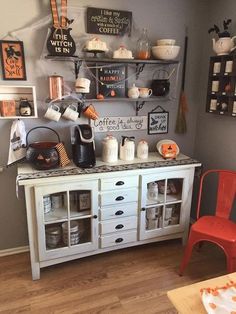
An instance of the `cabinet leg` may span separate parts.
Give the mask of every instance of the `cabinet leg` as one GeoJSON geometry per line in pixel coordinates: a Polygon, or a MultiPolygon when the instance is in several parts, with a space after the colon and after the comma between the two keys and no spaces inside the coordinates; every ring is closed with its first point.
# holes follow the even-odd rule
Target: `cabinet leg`
{"type": "Polygon", "coordinates": [[[33,280],[37,280],[40,279],[40,268],[39,263],[31,263],[32,278],[33,280]]]}

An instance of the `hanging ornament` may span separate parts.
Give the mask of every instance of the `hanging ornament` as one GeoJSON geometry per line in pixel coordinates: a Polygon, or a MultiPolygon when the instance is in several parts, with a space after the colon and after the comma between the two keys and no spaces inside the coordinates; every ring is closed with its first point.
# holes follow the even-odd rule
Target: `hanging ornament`
{"type": "Polygon", "coordinates": [[[76,50],[76,46],[74,41],[69,32],[73,29],[67,27],[74,21],[67,18],[67,0],[61,0],[61,12],[62,14],[60,20],[59,18],[57,6],[57,0],[50,0],[52,14],[53,22],[53,26],[51,27],[51,31],[49,36],[47,40],[47,48],[50,56],[73,56],[76,50]]]}

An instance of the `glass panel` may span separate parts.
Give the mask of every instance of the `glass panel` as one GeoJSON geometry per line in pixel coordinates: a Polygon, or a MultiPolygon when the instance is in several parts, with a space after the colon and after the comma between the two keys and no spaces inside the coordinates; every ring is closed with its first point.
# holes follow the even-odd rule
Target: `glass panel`
{"type": "Polygon", "coordinates": [[[172,202],[177,201],[182,199],[182,193],[183,183],[183,179],[182,179],[176,178],[178,179],[169,179],[167,180],[166,195],[166,202],[172,202]]]}
{"type": "Polygon", "coordinates": [[[163,214],[163,206],[158,206],[160,207],[155,207],[147,208],[146,211],[146,230],[150,230],[162,228],[163,214]]]}
{"type": "Polygon", "coordinates": [[[165,210],[165,212],[163,226],[166,227],[174,225],[178,225],[180,222],[180,214],[181,204],[179,203],[177,204],[166,205],[165,210]]]}
{"type": "Polygon", "coordinates": [[[78,191],[71,191],[69,192],[70,198],[70,216],[73,217],[86,215],[90,215],[91,213],[91,191],[89,190],[80,190],[78,191]]]}
{"type": "Polygon", "coordinates": [[[88,218],[87,219],[73,220],[70,221],[70,224],[67,222],[62,223],[62,239],[64,244],[70,246],[78,245],[82,243],[91,242],[91,220],[92,219],[88,218]],[[70,237],[68,236],[70,233],[70,237]]]}
{"type": "Polygon", "coordinates": [[[67,246],[63,243],[62,238],[62,229],[61,224],[57,223],[59,224],[52,224],[45,226],[45,234],[46,246],[46,250],[50,250],[59,248],[67,246]]]}
{"type": "Polygon", "coordinates": [[[164,203],[164,196],[165,184],[165,180],[161,180],[157,181],[149,182],[147,185],[147,204],[145,205],[148,205],[160,203],[164,203]]]}
{"type": "Polygon", "coordinates": [[[66,219],[68,218],[67,203],[67,196],[66,192],[59,192],[61,193],[56,193],[48,195],[43,196],[44,216],[45,222],[48,222],[57,220],[66,219]]]}

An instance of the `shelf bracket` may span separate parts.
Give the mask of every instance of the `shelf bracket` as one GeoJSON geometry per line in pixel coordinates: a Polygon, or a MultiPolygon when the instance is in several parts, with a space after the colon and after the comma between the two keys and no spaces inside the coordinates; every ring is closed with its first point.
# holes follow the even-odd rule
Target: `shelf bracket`
{"type": "Polygon", "coordinates": [[[136,80],[138,80],[140,73],[144,70],[145,64],[144,63],[142,64],[137,63],[136,66],[136,80]]]}
{"type": "Polygon", "coordinates": [[[140,101],[136,101],[136,116],[138,116],[139,111],[142,109],[145,103],[145,101],[139,102],[140,101]]]}
{"type": "Polygon", "coordinates": [[[75,70],[75,74],[76,80],[78,77],[78,73],[79,75],[80,68],[82,64],[82,60],[75,60],[74,63],[75,70]]]}

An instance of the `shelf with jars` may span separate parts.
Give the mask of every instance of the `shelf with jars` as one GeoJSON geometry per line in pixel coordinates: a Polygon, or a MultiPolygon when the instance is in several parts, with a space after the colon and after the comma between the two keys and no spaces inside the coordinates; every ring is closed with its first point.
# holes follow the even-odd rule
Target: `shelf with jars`
{"type": "Polygon", "coordinates": [[[9,119],[24,118],[22,119],[29,118],[37,118],[37,114],[36,93],[35,86],[26,86],[0,85],[0,119],[9,119]]]}

